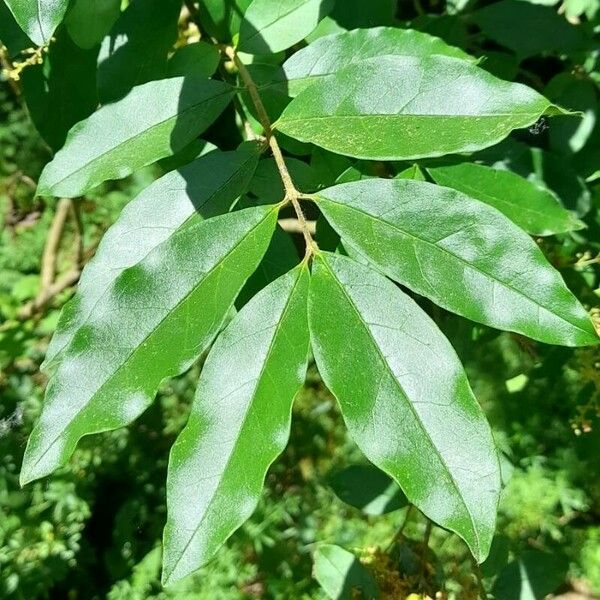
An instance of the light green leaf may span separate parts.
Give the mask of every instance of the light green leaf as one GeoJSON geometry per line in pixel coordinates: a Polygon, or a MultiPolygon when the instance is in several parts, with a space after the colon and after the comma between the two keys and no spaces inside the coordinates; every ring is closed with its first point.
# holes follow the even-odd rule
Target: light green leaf
{"type": "Polygon", "coordinates": [[[145,189],[125,207],[119,219],[104,235],[94,256],[86,266],[79,281],[77,295],[65,305],[59,319],[56,331],[48,347],[42,370],[51,372],[60,358],[61,352],[69,345],[77,331],[82,328],[123,271],[136,265],[175,233],[191,223],[227,212],[236,198],[245,191],[257,165],[259,156],[258,147],[252,143],[245,143],[235,152],[213,151],[177,171],[172,172],[162,177],[145,189]]]}
{"type": "Polygon", "coordinates": [[[69,0],[4,0],[18,24],[36,46],[42,46],[48,43],[57,27],[61,23],[69,4],[69,0]]]}
{"type": "Polygon", "coordinates": [[[314,356],[324,382],[337,399],[351,435],[367,458],[397,481],[410,501],[436,523],[462,536],[479,563],[486,558],[493,537],[500,486],[499,462],[489,426],[472,392],[462,366],[451,345],[428,316],[394,284],[378,273],[344,256],[322,253],[315,258],[309,300],[309,322],[314,356]]]}
{"type": "Polygon", "coordinates": [[[67,461],[81,436],[125,426],[140,415],[152,401],[162,379],[184,372],[208,345],[220,328],[238,293],[263,256],[276,222],[276,210],[268,206],[260,206],[204,220],[192,220],[151,251],[137,264],[124,270],[111,284],[62,353],[60,362],[48,385],[42,414],[29,439],[21,472],[22,484],[47,475],[67,461]]]}
{"type": "Polygon", "coordinates": [[[76,0],[66,18],[66,26],[69,34],[74,42],[83,49],[89,49],[99,44],[120,15],[121,0],[76,0]]]}
{"type": "Polygon", "coordinates": [[[317,547],[314,554],[314,576],[331,600],[354,600],[358,597],[362,600],[374,600],[379,598],[379,592],[374,578],[358,559],[355,555],[339,546],[326,544],[322,544],[317,547]]]}
{"type": "Polygon", "coordinates": [[[318,23],[333,7],[333,0],[254,0],[246,11],[240,27],[239,42],[239,49],[244,52],[255,54],[263,54],[274,53],[287,49],[303,39],[315,28],[318,23]]]}
{"type": "Polygon", "coordinates": [[[476,59],[457,48],[448,45],[442,39],[414,30],[406,30],[390,27],[367,28],[320,38],[291,56],[283,65],[283,75],[288,83],[288,94],[294,97],[315,82],[363,60],[387,55],[420,57],[425,58],[432,55],[445,55],[474,62],[476,59]]]}
{"type": "Polygon", "coordinates": [[[519,333],[547,343],[573,346],[595,344],[598,339],[588,314],[565,285],[559,273],[548,263],[540,249],[528,235],[497,210],[456,191],[425,182],[398,179],[392,180],[377,179],[341,185],[319,192],[317,202],[322,212],[342,237],[344,245],[365,256],[387,275],[446,309],[478,322],[519,333]]]}
{"type": "Polygon", "coordinates": [[[204,366],[188,423],[172,448],[167,483],[168,517],[164,537],[163,583],[171,584],[205,564],[225,541],[253,512],[259,499],[267,469],[285,447],[289,436],[292,402],[305,377],[309,343],[307,319],[307,302],[309,273],[305,263],[266,287],[238,313],[216,341],[204,366]]]}
{"type": "Polygon", "coordinates": [[[120,101],[103,107],[87,119],[74,126],[69,133],[65,146],[43,170],[38,187],[38,194],[45,196],[73,197],[82,195],[104,181],[122,178],[142,167],[179,151],[209,126],[226,107],[235,92],[226,83],[189,76],[151,82],[134,88],[129,95],[120,101]]]}
{"type": "Polygon", "coordinates": [[[419,57],[401,56],[383,56],[354,64],[310,86],[289,104],[274,125],[276,129],[300,141],[313,143],[340,154],[372,160],[405,160],[446,155],[450,153],[474,151],[498,143],[514,129],[530,126],[543,114],[553,114],[559,111],[547,99],[526,86],[501,80],[466,61],[444,56],[419,57]]]}
{"type": "Polygon", "coordinates": [[[526,179],[513,172],[495,169],[487,166],[471,163],[463,163],[455,165],[427,169],[431,176],[438,184],[455,189],[471,197],[486,203],[502,212],[516,224],[530,234],[544,236],[582,229],[586,226],[570,212],[562,207],[557,197],[546,188],[535,182],[526,179]]]}

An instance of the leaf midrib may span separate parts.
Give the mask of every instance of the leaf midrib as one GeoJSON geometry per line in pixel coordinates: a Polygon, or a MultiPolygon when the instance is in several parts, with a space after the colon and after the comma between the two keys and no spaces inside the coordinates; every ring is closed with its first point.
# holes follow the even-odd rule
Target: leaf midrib
{"type": "MultiPolygon", "coordinates": [[[[239,430],[241,432],[245,425],[252,406],[256,392],[261,382],[272,353],[280,329],[289,309],[292,299],[302,277],[302,272],[299,272],[298,276],[291,290],[288,298],[281,313],[279,321],[275,327],[264,362],[257,377],[256,381],[251,394],[251,399],[247,404],[241,423],[239,430]]],[[[198,531],[206,519],[211,506],[214,501],[216,495],[214,492],[200,520],[193,531],[169,573],[167,579],[172,575],[183,558],[198,531]]],[[[220,485],[235,452],[240,436],[238,435],[222,472],[216,491],[220,485]]]]}
{"type": "Polygon", "coordinates": [[[103,160],[106,155],[116,151],[150,132],[174,119],[177,119],[191,111],[206,103],[211,102],[228,94],[232,94],[232,90],[228,89],[227,90],[198,102],[181,112],[178,112],[171,116],[158,122],[126,139],[114,146],[97,155],[63,178],[51,183],[51,188],[54,188],[75,177],[94,163],[103,160]]]}
{"type": "Polygon", "coordinates": [[[402,234],[425,245],[430,246],[455,259],[467,267],[501,284],[516,294],[524,298],[540,309],[568,324],[589,337],[590,333],[576,324],[566,318],[551,311],[520,290],[509,284],[501,280],[494,277],[481,269],[476,265],[467,261],[461,257],[434,243],[404,230],[388,221],[379,218],[365,211],[350,205],[332,200],[323,196],[319,196],[320,199],[359,213],[397,231],[402,234]]]}
{"type": "MultiPolygon", "coordinates": [[[[222,267],[222,265],[235,251],[239,249],[240,245],[262,225],[272,213],[274,211],[269,211],[257,224],[242,237],[238,244],[231,249],[221,260],[208,271],[204,275],[197,285],[193,286],[185,296],[177,302],[173,308],[169,311],[131,352],[127,356],[123,358],[122,362],[98,388],[90,397],[89,401],[82,406],[70,419],[70,424],[86,409],[96,396],[102,392],[103,388],[113,380],[129,361],[138,350],[162,325],[167,318],[172,314],[177,311],[182,304],[187,301],[190,295],[215,272],[222,267]]],[[[43,458],[63,434],[66,428],[63,428],[53,439],[44,451],[33,464],[34,468],[43,458]]]]}
{"type": "MultiPolygon", "coordinates": [[[[324,264],[341,291],[344,295],[370,338],[381,360],[395,384],[396,384],[424,434],[447,473],[453,486],[465,509],[471,523],[472,531],[475,537],[477,544],[477,551],[481,551],[481,544],[479,536],[473,516],[462,494],[455,478],[442,455],[433,441],[422,420],[401,384],[396,377],[372,333],[353,300],[342,284],[335,275],[326,258],[323,258],[322,263],[324,264]]],[[[396,478],[389,474],[395,480],[396,478]]]]}

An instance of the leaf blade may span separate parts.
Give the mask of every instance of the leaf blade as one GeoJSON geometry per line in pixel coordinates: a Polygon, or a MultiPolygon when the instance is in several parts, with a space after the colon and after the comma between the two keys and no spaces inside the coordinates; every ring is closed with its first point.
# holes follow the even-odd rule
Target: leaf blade
{"type": "Polygon", "coordinates": [[[125,270],[115,279],[98,308],[73,337],[48,385],[42,413],[30,437],[24,456],[21,478],[23,484],[48,474],[67,461],[81,437],[124,426],[139,416],[152,400],[163,378],[184,372],[207,346],[221,326],[237,294],[258,264],[268,245],[277,218],[274,207],[257,207],[208,219],[192,221],[160,245],[138,264],[125,270]]]}
{"type": "Polygon", "coordinates": [[[163,581],[167,585],[175,582],[207,562],[222,544],[252,513],[258,501],[267,469],[288,443],[293,398],[303,382],[306,370],[309,342],[306,308],[309,277],[307,266],[303,264],[269,284],[239,312],[216,342],[203,369],[189,421],[171,451],[167,484],[169,513],[164,538],[165,551],[163,581]],[[235,374],[229,367],[232,362],[238,364],[235,374]],[[201,490],[195,483],[200,480],[205,482],[201,490]],[[205,475],[207,467],[212,475],[205,475]]]}
{"type": "Polygon", "coordinates": [[[123,178],[137,169],[177,152],[208,127],[225,108],[233,96],[233,92],[229,86],[223,83],[202,78],[179,77],[158,81],[153,81],[134,88],[128,96],[113,104],[105,106],[70,130],[64,147],[43,170],[38,186],[38,195],[73,197],[81,195],[106,180],[123,178]]]}
{"type": "Polygon", "coordinates": [[[4,0],[19,25],[35,45],[42,46],[49,42],[54,32],[63,19],[69,4],[69,0],[56,0],[41,2],[37,0],[4,0]]]}
{"type": "Polygon", "coordinates": [[[274,128],[302,142],[310,142],[337,153],[368,160],[406,160],[479,150],[503,140],[513,129],[530,126],[542,115],[559,110],[546,99],[530,88],[501,80],[465,61],[445,56],[418,57],[404,56],[384,56],[362,61],[311,85],[289,104],[275,124],[274,128]]]}
{"type": "Polygon", "coordinates": [[[428,316],[407,296],[381,275],[343,256],[323,253],[314,264],[309,301],[309,322],[313,351],[321,376],[338,401],[350,433],[368,459],[396,480],[410,501],[437,523],[457,533],[466,541],[477,560],[482,561],[488,553],[493,535],[500,487],[499,464],[489,426],[473,395],[463,369],[452,347],[428,316]],[[353,341],[351,347],[346,343],[349,336],[353,341]]]}
{"type": "Polygon", "coordinates": [[[552,268],[531,238],[497,210],[453,190],[414,180],[372,180],[339,185],[318,193],[317,202],[325,216],[342,237],[344,243],[374,263],[388,276],[450,311],[486,325],[519,333],[547,343],[573,346],[596,344],[598,339],[589,316],[566,286],[559,273],[552,268]]]}

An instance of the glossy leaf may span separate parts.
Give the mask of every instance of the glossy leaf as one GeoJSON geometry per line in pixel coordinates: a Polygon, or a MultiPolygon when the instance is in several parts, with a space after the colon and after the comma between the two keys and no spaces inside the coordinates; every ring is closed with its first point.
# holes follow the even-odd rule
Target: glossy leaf
{"type": "Polygon", "coordinates": [[[294,97],[315,82],[322,78],[336,73],[349,65],[357,63],[363,60],[386,55],[424,57],[435,55],[443,55],[472,61],[476,61],[460,49],[450,46],[439,38],[414,30],[406,30],[389,27],[362,29],[320,38],[291,56],[283,65],[283,74],[288,83],[289,94],[294,97]]]}
{"type": "Polygon", "coordinates": [[[234,152],[214,151],[196,160],[178,171],[174,171],[162,177],[145,189],[125,207],[119,219],[105,234],[94,256],[86,266],[79,282],[78,293],[63,309],[54,335],[47,350],[42,368],[48,372],[53,370],[62,352],[71,342],[76,333],[84,327],[123,271],[139,264],[176,232],[194,222],[227,212],[236,198],[245,191],[258,162],[258,147],[252,143],[247,143],[234,152]]]}
{"type": "Polygon", "coordinates": [[[320,20],[330,11],[333,5],[333,0],[254,0],[246,11],[240,27],[239,47],[241,51],[253,54],[265,54],[278,52],[288,48],[305,38],[316,26],[320,20]]]}
{"type": "Polygon", "coordinates": [[[372,160],[401,160],[439,156],[450,153],[472,151],[492,145],[503,139],[514,129],[531,125],[543,114],[553,114],[560,111],[541,95],[526,86],[500,80],[466,61],[444,56],[427,57],[383,56],[352,65],[310,86],[289,104],[274,126],[280,131],[303,142],[311,142],[337,153],[372,160]]]}
{"type": "Polygon", "coordinates": [[[549,235],[581,229],[586,226],[571,213],[562,207],[555,195],[538,183],[525,179],[514,173],[472,163],[463,163],[455,165],[427,169],[431,176],[438,184],[455,189],[471,197],[486,203],[502,212],[516,224],[531,234],[541,236],[549,235]]]}
{"type": "Polygon", "coordinates": [[[36,46],[43,46],[49,42],[56,29],[61,22],[69,5],[69,0],[4,0],[18,24],[36,46]]]}
{"type": "Polygon", "coordinates": [[[165,584],[173,583],[206,563],[224,542],[253,512],[259,499],[268,467],[285,448],[289,436],[292,402],[305,377],[309,343],[307,318],[308,268],[303,264],[266,287],[238,313],[216,341],[204,366],[188,423],[172,448],[167,483],[168,521],[165,529],[163,580],[165,584]]]}
{"type": "Polygon", "coordinates": [[[74,42],[83,49],[89,49],[99,44],[108,33],[120,14],[121,0],[75,0],[66,19],[66,26],[69,34],[74,42]]]}
{"type": "Polygon", "coordinates": [[[382,471],[370,465],[353,465],[333,475],[329,482],[336,495],[344,502],[359,509],[366,514],[376,516],[385,514],[406,507],[408,502],[404,494],[395,481],[382,471]]]}
{"type": "Polygon", "coordinates": [[[376,264],[385,274],[450,311],[493,327],[517,332],[547,343],[573,346],[595,344],[598,339],[588,314],[567,288],[559,273],[552,268],[534,241],[499,211],[456,191],[425,182],[398,179],[392,180],[378,179],[340,185],[320,192],[317,199],[320,209],[341,236],[343,243],[376,264]]]}
{"type": "Polygon", "coordinates": [[[452,347],[431,319],[400,289],[380,274],[346,257],[322,252],[315,260],[309,302],[309,320],[314,357],[324,382],[337,399],[351,435],[367,458],[397,481],[410,501],[439,525],[458,533],[466,542],[479,563],[486,558],[493,537],[500,486],[499,462],[489,426],[474,397],[461,364],[452,347]]]}
{"type": "Polygon", "coordinates": [[[322,544],[317,547],[314,554],[314,576],[331,600],[354,600],[358,597],[362,600],[374,600],[379,598],[379,592],[374,578],[358,559],[355,555],[339,546],[327,544],[322,544]]]}
{"type": "Polygon", "coordinates": [[[210,125],[223,110],[232,98],[233,90],[225,83],[190,76],[185,78],[174,78],[148,83],[137,87],[123,100],[103,107],[86,120],[75,125],[69,133],[65,146],[43,170],[38,187],[38,195],[73,197],[81,195],[106,180],[122,178],[136,170],[180,150],[210,125]]]}
{"type": "Polygon", "coordinates": [[[181,10],[181,0],[134,0],[119,17],[102,43],[98,60],[98,87],[100,100],[104,104],[123,98],[134,87],[150,81],[166,77],[168,53],[177,39],[178,31],[178,21],[181,10]]]}
{"type": "Polygon", "coordinates": [[[186,371],[216,335],[242,286],[257,266],[267,247],[276,221],[276,211],[271,207],[257,207],[205,220],[190,221],[149,253],[137,264],[124,270],[112,283],[62,353],[59,365],[47,388],[42,413],[29,439],[21,472],[22,484],[47,475],[67,461],[81,437],[125,426],[139,416],[152,401],[162,380],[186,371]]]}

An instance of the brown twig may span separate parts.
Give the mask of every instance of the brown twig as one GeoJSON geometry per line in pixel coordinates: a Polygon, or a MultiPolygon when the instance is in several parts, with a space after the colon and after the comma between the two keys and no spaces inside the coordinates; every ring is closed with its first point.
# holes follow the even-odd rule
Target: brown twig
{"type": "Polygon", "coordinates": [[[40,275],[40,291],[37,297],[42,297],[54,281],[56,272],[58,251],[63,233],[65,224],[70,211],[72,203],[70,199],[61,199],[58,203],[54,217],[50,227],[44,248],[42,257],[40,275]]]}

